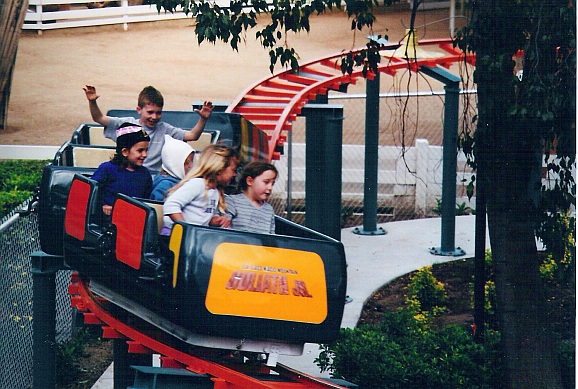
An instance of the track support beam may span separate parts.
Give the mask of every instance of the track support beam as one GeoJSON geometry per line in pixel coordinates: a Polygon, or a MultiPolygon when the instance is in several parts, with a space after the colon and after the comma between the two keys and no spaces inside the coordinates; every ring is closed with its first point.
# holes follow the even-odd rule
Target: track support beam
{"type": "Polygon", "coordinates": [[[49,255],[40,251],[30,253],[33,287],[33,389],[54,389],[56,385],[56,276],[57,271],[65,268],[62,256],[49,255]]]}
{"type": "Polygon", "coordinates": [[[306,117],[306,166],[305,179],[306,185],[305,192],[306,210],[305,223],[307,227],[325,234],[337,240],[341,240],[341,201],[342,179],[342,143],[343,121],[343,107],[339,105],[315,104],[307,104],[302,108],[301,115],[306,117]]]}

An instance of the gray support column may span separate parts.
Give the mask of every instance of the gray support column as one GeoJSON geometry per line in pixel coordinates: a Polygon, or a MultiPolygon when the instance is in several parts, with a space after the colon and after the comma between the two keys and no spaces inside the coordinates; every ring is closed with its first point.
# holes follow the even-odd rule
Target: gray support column
{"type": "Polygon", "coordinates": [[[441,253],[450,253],[454,251],[455,235],[456,180],[457,160],[457,139],[459,100],[459,94],[460,88],[456,85],[445,85],[444,119],[443,140],[443,166],[442,189],[442,216],[441,253]]]}
{"type": "Polygon", "coordinates": [[[366,80],[366,96],[365,131],[364,191],[363,208],[363,229],[356,228],[352,231],[357,234],[366,235],[381,235],[385,234],[385,229],[377,227],[378,163],[379,131],[379,106],[380,76],[378,72],[372,80],[366,80]]]}
{"type": "Polygon", "coordinates": [[[287,185],[286,216],[287,220],[292,221],[292,208],[293,206],[292,201],[292,171],[293,163],[292,165],[293,153],[293,148],[292,131],[288,131],[287,138],[287,185]]]}
{"type": "Polygon", "coordinates": [[[457,149],[458,125],[459,99],[460,88],[459,87],[460,78],[440,68],[421,67],[419,71],[445,84],[444,118],[443,135],[443,157],[442,196],[441,239],[441,247],[430,248],[430,253],[437,255],[454,256],[460,256],[466,253],[459,247],[454,247],[455,239],[455,221],[456,187],[457,149]]]}
{"type": "Polygon", "coordinates": [[[305,154],[306,164],[305,180],[306,184],[305,193],[306,210],[305,225],[310,228],[323,233],[339,241],[341,237],[341,211],[342,135],[343,110],[342,106],[319,104],[306,104],[300,114],[306,117],[306,150],[305,154]]]}

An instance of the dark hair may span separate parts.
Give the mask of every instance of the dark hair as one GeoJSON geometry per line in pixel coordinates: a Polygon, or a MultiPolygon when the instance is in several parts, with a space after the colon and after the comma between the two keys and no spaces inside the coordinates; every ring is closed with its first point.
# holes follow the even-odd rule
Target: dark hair
{"type": "Polygon", "coordinates": [[[254,178],[259,176],[265,172],[270,170],[275,172],[275,175],[278,176],[278,172],[274,165],[271,164],[264,161],[253,161],[244,166],[241,177],[238,184],[238,191],[243,192],[247,187],[247,178],[249,177],[254,178]]]}
{"type": "Polygon", "coordinates": [[[114,155],[110,161],[113,164],[117,166],[119,171],[125,168],[129,165],[128,159],[122,155],[122,153],[117,151],[114,155]]]}
{"type": "Polygon", "coordinates": [[[151,86],[147,86],[141,91],[138,97],[138,106],[142,108],[148,103],[156,105],[160,107],[164,107],[164,99],[162,95],[158,90],[151,86]]]}

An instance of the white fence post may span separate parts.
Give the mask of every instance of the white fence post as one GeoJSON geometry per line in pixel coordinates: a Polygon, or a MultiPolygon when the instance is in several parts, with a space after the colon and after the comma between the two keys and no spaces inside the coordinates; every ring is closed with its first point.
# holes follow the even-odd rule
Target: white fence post
{"type": "Polygon", "coordinates": [[[121,3],[121,7],[123,10],[123,30],[126,31],[128,30],[128,0],[122,0],[121,3]]]}
{"type": "Polygon", "coordinates": [[[36,11],[38,14],[38,20],[36,23],[38,30],[38,35],[40,35],[42,34],[43,26],[43,6],[41,1],[40,4],[35,6],[36,11]]]}
{"type": "Polygon", "coordinates": [[[417,151],[416,154],[416,177],[415,200],[415,207],[414,209],[417,215],[423,216],[426,212],[427,206],[428,180],[430,175],[428,171],[429,155],[429,142],[425,139],[417,139],[415,145],[417,151]]]}

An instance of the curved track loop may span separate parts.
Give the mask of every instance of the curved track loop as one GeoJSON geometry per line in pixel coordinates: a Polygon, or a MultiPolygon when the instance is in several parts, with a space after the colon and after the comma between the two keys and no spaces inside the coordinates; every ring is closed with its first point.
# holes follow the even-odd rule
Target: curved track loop
{"type": "MultiPolygon", "coordinates": [[[[348,52],[342,52],[309,62],[300,66],[298,71],[287,70],[268,77],[249,87],[233,100],[226,111],[239,113],[269,134],[269,161],[279,159],[278,147],[282,146],[286,139],[284,132],[291,130],[292,124],[304,105],[308,102],[315,99],[317,95],[324,95],[330,90],[345,92],[348,84],[354,84],[358,78],[363,77],[361,69],[354,70],[352,74],[342,74],[339,64],[339,60],[346,55],[355,55],[363,49],[359,48],[348,52]]],[[[439,49],[440,55],[435,58],[405,58],[402,50],[398,50],[391,56],[382,56],[382,62],[378,66],[378,72],[393,75],[399,70],[407,70],[416,71],[423,66],[434,67],[439,65],[448,68],[454,63],[464,61],[473,64],[475,60],[474,54],[466,54],[452,45],[452,41],[449,39],[422,40],[418,42],[420,47],[428,46],[433,49],[439,49]]],[[[368,78],[373,78],[373,74],[368,74],[368,78]]]]}
{"type": "Polygon", "coordinates": [[[162,342],[123,322],[107,309],[108,301],[93,294],[89,289],[87,281],[81,280],[77,273],[73,273],[71,279],[68,292],[71,296],[71,305],[83,313],[85,324],[97,324],[102,326],[104,338],[119,339],[126,339],[128,346],[128,351],[132,353],[160,353],[163,367],[184,368],[198,374],[207,374],[214,383],[214,389],[287,389],[291,388],[302,389],[344,389],[343,387],[297,371],[281,364],[274,367],[249,365],[234,363],[215,362],[180,351],[162,342]],[[265,377],[263,381],[257,377],[265,377]]]}

